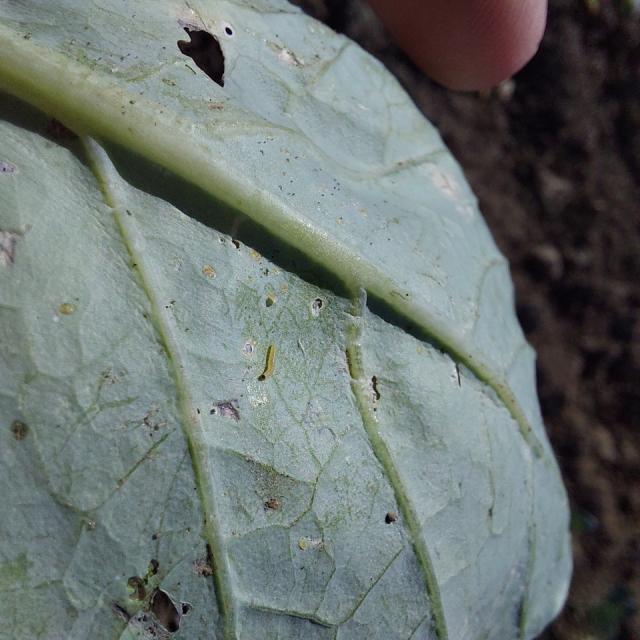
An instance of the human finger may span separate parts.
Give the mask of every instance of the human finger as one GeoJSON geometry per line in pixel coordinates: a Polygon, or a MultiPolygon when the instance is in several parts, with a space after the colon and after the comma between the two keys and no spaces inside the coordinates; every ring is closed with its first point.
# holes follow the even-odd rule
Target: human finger
{"type": "Polygon", "coordinates": [[[419,67],[438,82],[452,89],[465,90],[485,90],[509,77],[525,65],[536,52],[543,34],[546,22],[547,0],[369,0],[371,5],[385,23],[398,42],[419,67]]]}

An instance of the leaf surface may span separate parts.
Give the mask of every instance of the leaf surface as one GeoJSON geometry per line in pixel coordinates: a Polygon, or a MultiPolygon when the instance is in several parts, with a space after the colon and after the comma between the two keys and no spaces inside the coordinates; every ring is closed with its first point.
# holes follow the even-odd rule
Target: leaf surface
{"type": "Polygon", "coordinates": [[[42,2],[0,5],[0,129],[0,258],[0,411],[2,415],[0,483],[9,517],[0,526],[0,612],[11,628],[7,637],[78,638],[216,637],[221,638],[532,638],[564,601],[570,567],[566,496],[542,426],[535,391],[533,356],[515,319],[508,269],[488,233],[459,169],[434,131],[382,67],[352,43],[281,2],[42,2]],[[210,80],[177,44],[186,29],[215,35],[224,56],[224,87],[210,80]],[[53,116],[81,137],[77,141],[48,119],[53,116]]]}

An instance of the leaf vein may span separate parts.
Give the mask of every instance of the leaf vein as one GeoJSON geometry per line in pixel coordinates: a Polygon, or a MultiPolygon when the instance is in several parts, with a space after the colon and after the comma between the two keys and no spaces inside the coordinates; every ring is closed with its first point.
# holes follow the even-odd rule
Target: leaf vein
{"type": "Polygon", "coordinates": [[[197,487],[204,515],[204,534],[212,554],[215,567],[213,575],[218,608],[223,625],[223,635],[225,639],[232,640],[236,638],[236,605],[231,582],[230,569],[221,530],[217,526],[218,518],[207,448],[199,417],[195,410],[183,371],[182,357],[168,313],[163,313],[163,306],[154,295],[153,278],[146,268],[144,256],[140,254],[133,239],[136,233],[126,215],[122,215],[119,200],[123,197],[120,177],[105,150],[93,139],[86,136],[83,140],[87,155],[106,202],[112,209],[124,244],[136,264],[141,280],[141,287],[148,300],[152,311],[149,315],[166,357],[168,366],[174,380],[177,400],[180,413],[181,423],[191,458],[197,487]]]}
{"type": "Polygon", "coordinates": [[[364,309],[366,305],[366,294],[362,289],[360,296],[353,301],[352,319],[348,327],[347,352],[349,356],[351,377],[351,388],[367,435],[373,452],[385,473],[393,491],[408,534],[413,546],[417,561],[424,578],[426,589],[429,599],[434,627],[438,640],[447,640],[448,635],[439,588],[429,553],[417,514],[391,454],[378,428],[378,418],[374,413],[370,399],[366,391],[368,386],[363,366],[363,355],[360,340],[364,319],[364,309]]]}

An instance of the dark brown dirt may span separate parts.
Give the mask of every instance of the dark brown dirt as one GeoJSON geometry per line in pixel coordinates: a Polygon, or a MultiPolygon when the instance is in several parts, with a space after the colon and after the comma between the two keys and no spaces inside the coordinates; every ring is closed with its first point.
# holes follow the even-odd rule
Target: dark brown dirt
{"type": "Polygon", "coordinates": [[[499,245],[510,261],[517,291],[518,313],[529,340],[538,351],[539,394],[548,431],[561,466],[571,501],[575,571],[569,600],[563,613],[542,637],[546,640],[640,640],[640,50],[640,10],[634,14],[612,0],[552,0],[547,33],[537,57],[509,84],[487,96],[451,93],[425,78],[393,43],[362,0],[298,0],[306,11],[351,37],[384,62],[403,84],[425,114],[438,128],[465,171],[499,245]]]}

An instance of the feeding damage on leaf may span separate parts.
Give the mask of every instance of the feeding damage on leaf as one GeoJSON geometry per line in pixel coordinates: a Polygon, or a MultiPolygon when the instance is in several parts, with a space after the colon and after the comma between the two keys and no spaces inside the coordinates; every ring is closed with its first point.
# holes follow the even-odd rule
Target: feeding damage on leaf
{"type": "MultiPolygon", "coordinates": [[[[150,608],[162,626],[170,632],[174,632],[179,629],[182,613],[178,609],[169,595],[161,589],[157,589],[153,594],[151,599],[150,608]]],[[[189,607],[185,609],[189,612],[189,607]]]]}
{"type": "Polygon", "coordinates": [[[23,3],[0,3],[0,86],[40,111],[37,131],[25,125],[21,103],[9,109],[0,97],[0,158],[18,169],[0,164],[0,347],[9,345],[0,370],[0,410],[7,447],[0,447],[0,487],[20,487],[21,506],[36,504],[42,513],[29,528],[21,518],[7,518],[8,552],[37,560],[26,568],[29,584],[44,585],[15,599],[7,625],[46,628],[50,636],[67,637],[84,620],[102,620],[135,638],[355,638],[368,631],[381,638],[532,638],[560,607],[568,573],[565,497],[549,451],[536,460],[520,430],[527,426],[546,445],[536,409],[533,359],[515,324],[508,274],[478,214],[462,216],[453,195],[476,207],[460,172],[394,80],[360,49],[277,0],[187,3],[144,0],[138,2],[55,0],[40,4],[37,22],[23,3]],[[91,43],[71,47],[61,7],[69,7],[91,27],[91,43]],[[42,125],[55,116],[82,135],[82,147],[42,125]],[[154,557],[146,574],[140,555],[151,538],[154,557]],[[18,418],[30,426],[24,442],[9,427],[18,418]],[[34,36],[27,42],[14,26],[28,24],[34,36]],[[225,90],[222,96],[183,54],[225,90]],[[523,593],[527,596],[519,628],[516,608],[523,593]]]}
{"type": "Polygon", "coordinates": [[[199,68],[215,82],[222,87],[224,86],[224,76],[225,68],[224,55],[218,39],[208,32],[191,26],[183,26],[185,32],[189,35],[190,41],[181,40],[176,43],[182,54],[191,58],[199,68]]]}
{"type": "Polygon", "coordinates": [[[21,421],[16,420],[11,423],[11,430],[15,439],[19,441],[24,440],[28,433],[28,427],[25,423],[21,421]]]}
{"type": "Polygon", "coordinates": [[[210,411],[210,415],[218,415],[230,418],[236,422],[240,420],[239,405],[237,399],[230,399],[232,400],[216,402],[210,411]]]}
{"type": "Polygon", "coordinates": [[[21,234],[9,231],[0,231],[0,266],[8,267],[14,264],[16,251],[16,246],[21,234]]]}
{"type": "Polygon", "coordinates": [[[131,600],[144,603],[143,608],[134,615],[130,614],[126,608],[116,602],[112,603],[112,612],[119,618],[128,623],[131,628],[142,628],[151,636],[157,638],[166,638],[168,633],[172,634],[179,630],[182,617],[191,611],[192,605],[186,602],[175,603],[169,594],[159,587],[149,591],[147,587],[148,580],[157,573],[159,565],[157,560],[151,560],[147,574],[144,578],[134,576],[128,579],[127,583],[131,600]]]}
{"type": "Polygon", "coordinates": [[[0,160],[0,174],[12,174],[16,172],[17,170],[16,166],[11,163],[7,161],[0,160]]]}

